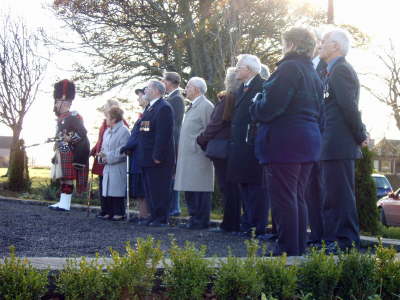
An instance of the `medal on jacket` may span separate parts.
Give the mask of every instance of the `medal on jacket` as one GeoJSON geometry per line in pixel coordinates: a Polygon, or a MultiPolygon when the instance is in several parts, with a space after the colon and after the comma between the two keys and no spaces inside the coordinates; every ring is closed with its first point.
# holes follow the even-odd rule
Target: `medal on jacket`
{"type": "Polygon", "coordinates": [[[141,122],[140,131],[149,132],[150,130],[150,121],[143,121],[141,122]]]}

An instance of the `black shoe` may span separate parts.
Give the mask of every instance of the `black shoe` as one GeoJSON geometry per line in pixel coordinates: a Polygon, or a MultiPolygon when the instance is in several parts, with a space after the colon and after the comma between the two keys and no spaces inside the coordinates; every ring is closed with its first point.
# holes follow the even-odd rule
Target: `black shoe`
{"type": "Polygon", "coordinates": [[[167,227],[168,225],[167,223],[161,222],[156,220],[156,221],[151,222],[146,226],[153,227],[167,227]]]}
{"type": "Polygon", "coordinates": [[[151,223],[153,220],[150,218],[141,218],[143,219],[139,219],[137,223],[137,225],[142,226],[148,226],[150,222],[151,223]]]}
{"type": "Polygon", "coordinates": [[[265,233],[267,234],[262,234],[256,235],[256,237],[255,238],[262,241],[269,242],[275,242],[277,240],[278,236],[273,234],[269,234],[265,233]]]}
{"type": "Polygon", "coordinates": [[[179,212],[175,212],[173,213],[172,213],[168,216],[173,217],[178,217],[182,214],[179,212]]]}
{"type": "Polygon", "coordinates": [[[53,207],[55,208],[48,207],[51,209],[57,211],[68,212],[71,211],[60,207],[53,207]]]}

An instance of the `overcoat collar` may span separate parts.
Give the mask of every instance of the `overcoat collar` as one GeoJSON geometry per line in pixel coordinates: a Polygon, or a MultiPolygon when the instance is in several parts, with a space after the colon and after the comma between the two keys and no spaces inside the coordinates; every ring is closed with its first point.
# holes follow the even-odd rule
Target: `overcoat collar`
{"type": "Polygon", "coordinates": [[[259,84],[262,79],[260,75],[258,73],[251,81],[249,86],[247,92],[240,93],[243,89],[244,85],[242,82],[242,84],[237,95],[239,96],[238,100],[236,101],[235,108],[237,108],[242,102],[246,97],[246,96],[250,94],[255,87],[259,84]]]}

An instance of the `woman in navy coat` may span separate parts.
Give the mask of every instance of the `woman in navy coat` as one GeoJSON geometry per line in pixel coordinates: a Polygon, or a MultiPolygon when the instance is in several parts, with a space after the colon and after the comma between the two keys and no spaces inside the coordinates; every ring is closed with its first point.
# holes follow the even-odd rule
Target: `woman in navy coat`
{"type": "Polygon", "coordinates": [[[323,86],[314,68],[311,59],[316,43],[313,35],[309,30],[302,28],[293,28],[283,34],[283,59],[279,62],[276,70],[264,84],[262,96],[256,99],[250,109],[253,120],[259,122],[256,139],[256,155],[263,167],[265,182],[271,199],[272,213],[277,223],[278,237],[278,249],[275,249],[274,254],[281,254],[285,251],[290,257],[304,254],[306,246],[306,235],[307,217],[304,193],[311,170],[312,163],[319,160],[321,143],[320,125],[321,100],[323,96],[323,86]]]}

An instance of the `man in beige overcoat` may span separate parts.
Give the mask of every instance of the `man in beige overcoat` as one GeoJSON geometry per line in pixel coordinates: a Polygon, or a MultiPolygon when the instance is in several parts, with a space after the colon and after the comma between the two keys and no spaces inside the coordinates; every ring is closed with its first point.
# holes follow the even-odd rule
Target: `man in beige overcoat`
{"type": "Polygon", "coordinates": [[[196,141],[196,137],[204,131],[210,119],[214,106],[205,96],[207,89],[206,81],[199,77],[193,77],[188,82],[185,90],[187,97],[191,102],[184,118],[180,133],[176,173],[174,189],[185,192],[185,198],[190,216],[190,221],[182,227],[190,229],[203,229],[208,228],[211,208],[211,196],[214,189],[214,170],[212,162],[206,156],[196,141]]]}

